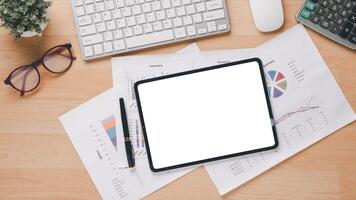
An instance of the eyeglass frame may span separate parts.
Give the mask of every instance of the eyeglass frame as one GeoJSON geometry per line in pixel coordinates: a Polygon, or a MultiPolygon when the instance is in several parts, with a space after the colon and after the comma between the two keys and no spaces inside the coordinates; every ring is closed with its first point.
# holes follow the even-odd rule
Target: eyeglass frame
{"type": "Polygon", "coordinates": [[[46,51],[40,58],[30,64],[26,65],[23,65],[13,70],[4,81],[5,85],[9,85],[16,90],[20,92],[20,96],[22,96],[26,93],[30,92],[36,89],[39,85],[41,81],[41,78],[39,70],[37,68],[42,64],[45,69],[51,73],[58,74],[62,74],[66,72],[70,69],[72,65],[74,60],[76,60],[76,57],[74,57],[71,50],[72,46],[72,44],[70,43],[65,43],[67,44],[59,45],[55,46],[46,51]],[[38,82],[35,87],[27,91],[25,91],[21,90],[14,86],[15,85],[11,82],[11,78],[13,74],[14,73],[19,69],[24,67],[28,66],[29,66],[34,68],[38,75],[38,82]],[[60,47],[64,47],[69,51],[70,59],[70,63],[68,67],[63,71],[59,72],[56,72],[51,70],[45,65],[44,60],[48,53],[54,49],[58,48],[60,47]]]}

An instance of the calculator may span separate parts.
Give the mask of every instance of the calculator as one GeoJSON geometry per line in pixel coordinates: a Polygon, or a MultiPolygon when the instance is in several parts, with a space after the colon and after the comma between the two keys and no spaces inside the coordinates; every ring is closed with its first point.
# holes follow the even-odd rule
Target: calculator
{"type": "Polygon", "coordinates": [[[305,0],[300,8],[296,17],[298,21],[325,36],[351,49],[356,50],[356,0],[305,0]]]}

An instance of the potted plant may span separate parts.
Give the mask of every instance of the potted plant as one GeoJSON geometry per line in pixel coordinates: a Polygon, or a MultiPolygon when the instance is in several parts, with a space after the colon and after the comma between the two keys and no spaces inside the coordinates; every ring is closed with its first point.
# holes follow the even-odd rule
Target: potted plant
{"type": "Polygon", "coordinates": [[[47,11],[52,2],[45,0],[0,0],[0,26],[7,28],[16,38],[23,37],[31,37],[36,35],[40,35],[46,26],[48,22],[48,18],[47,11]]]}

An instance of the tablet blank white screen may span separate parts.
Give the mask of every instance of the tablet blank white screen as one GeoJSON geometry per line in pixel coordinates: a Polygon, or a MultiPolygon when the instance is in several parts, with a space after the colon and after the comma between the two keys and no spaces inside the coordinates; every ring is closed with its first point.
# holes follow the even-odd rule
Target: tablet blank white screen
{"type": "Polygon", "coordinates": [[[218,157],[271,146],[275,144],[269,113],[258,63],[254,62],[253,62],[196,73],[145,83],[137,85],[152,161],[153,167],[157,169],[211,158],[218,157]]]}

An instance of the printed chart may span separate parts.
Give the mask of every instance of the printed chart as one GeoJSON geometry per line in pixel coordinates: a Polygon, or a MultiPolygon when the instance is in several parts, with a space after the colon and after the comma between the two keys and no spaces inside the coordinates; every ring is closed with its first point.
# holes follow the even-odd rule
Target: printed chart
{"type": "Polygon", "coordinates": [[[265,74],[267,83],[267,87],[270,97],[277,98],[283,95],[287,89],[287,81],[285,77],[282,73],[275,70],[270,70],[265,74]]]}
{"type": "Polygon", "coordinates": [[[110,116],[105,119],[101,121],[104,128],[111,142],[116,150],[117,150],[117,144],[116,127],[116,121],[114,116],[110,116]]]}

